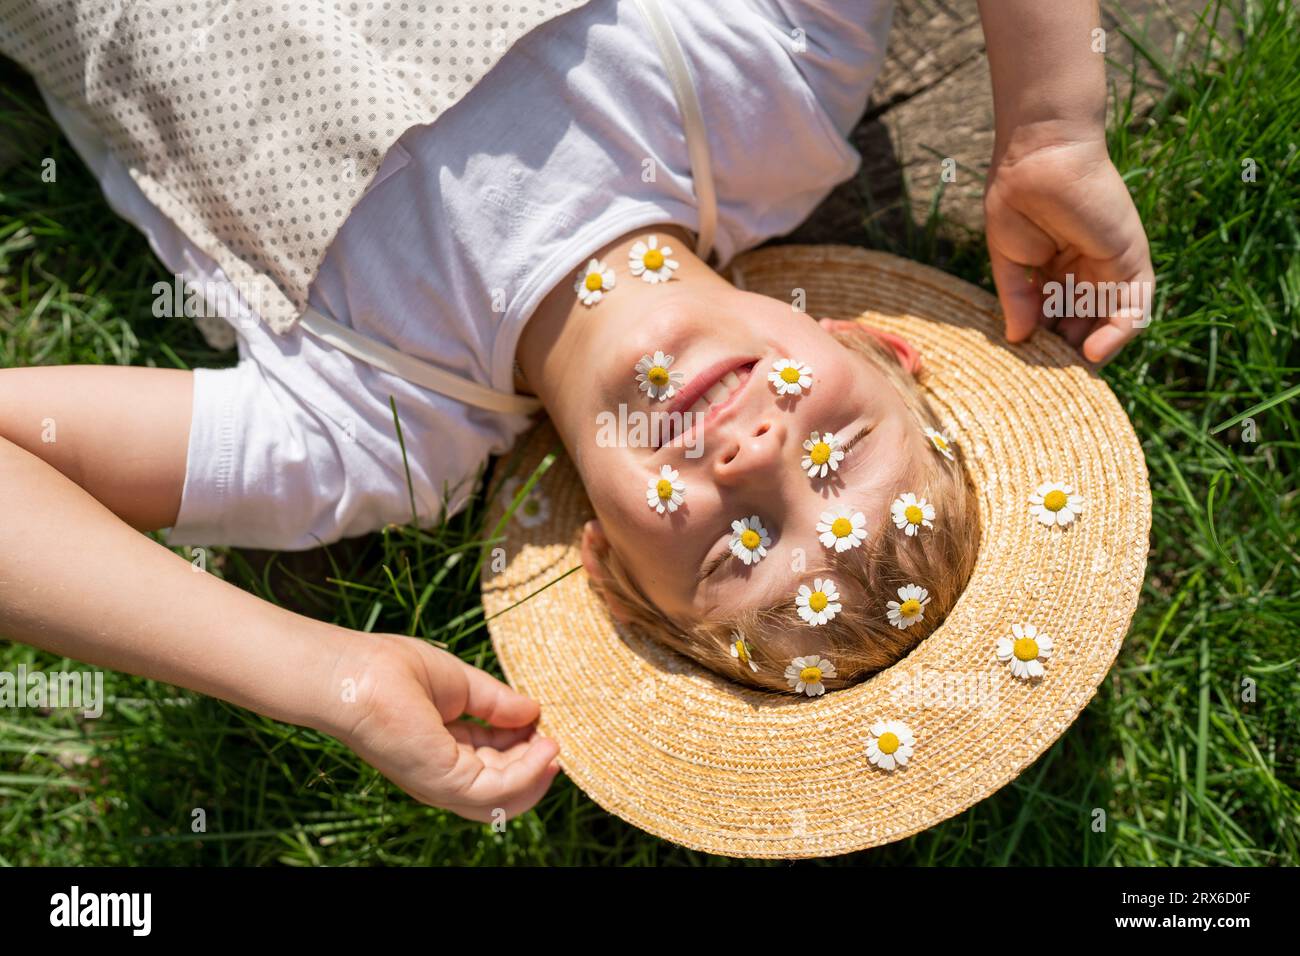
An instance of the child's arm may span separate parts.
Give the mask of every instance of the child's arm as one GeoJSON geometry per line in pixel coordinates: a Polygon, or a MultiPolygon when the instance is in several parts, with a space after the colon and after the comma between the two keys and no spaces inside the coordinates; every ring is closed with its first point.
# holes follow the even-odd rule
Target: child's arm
{"type": "Polygon", "coordinates": [[[107,366],[57,366],[0,370],[0,436],[38,457],[75,482],[134,529],[153,530],[173,525],[178,513],[185,474],[192,406],[192,372],[107,366]]]}
{"type": "Polygon", "coordinates": [[[147,369],[63,368],[0,371],[0,601],[0,634],[79,660],[187,687],[282,720],[332,733],[418,799],[484,821],[499,807],[512,816],[536,803],[554,776],[555,744],[532,731],[538,705],[492,678],[422,641],[397,636],[361,634],[308,619],[269,604],[205,572],[122,523],[87,487],[143,528],[172,521],[180,502],[189,425],[190,374],[147,369]],[[491,729],[454,720],[464,714],[488,719],[491,729]]]}
{"type": "Polygon", "coordinates": [[[1042,283],[1073,273],[1076,282],[1123,283],[1145,297],[1130,299],[1129,307],[1103,318],[1067,317],[1055,327],[1093,362],[1107,362],[1148,322],[1154,278],[1146,236],[1126,186],[1108,157],[1104,125],[1106,99],[1104,54],[1095,48],[1100,19],[1095,0],[979,0],[993,82],[995,109],[995,147],[985,195],[986,231],[994,276],[1011,341],[1025,340],[1039,324],[1052,325],[1044,316],[1042,283]]]}

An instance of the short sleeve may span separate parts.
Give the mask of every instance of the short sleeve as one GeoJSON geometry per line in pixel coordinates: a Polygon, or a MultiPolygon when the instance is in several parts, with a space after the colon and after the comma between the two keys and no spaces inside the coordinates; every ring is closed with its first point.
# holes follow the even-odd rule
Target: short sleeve
{"type": "Polygon", "coordinates": [[[248,356],[233,368],[194,370],[194,410],[189,439],[186,474],[178,518],[167,539],[170,545],[236,546],[298,551],[370,531],[390,521],[409,521],[410,508],[400,468],[365,447],[366,430],[350,418],[345,405],[333,410],[316,407],[286,388],[248,356]]]}
{"type": "Polygon", "coordinates": [[[893,6],[891,0],[751,0],[782,27],[788,38],[788,48],[795,65],[840,133],[847,137],[852,131],[866,108],[871,88],[884,62],[893,6]]]}

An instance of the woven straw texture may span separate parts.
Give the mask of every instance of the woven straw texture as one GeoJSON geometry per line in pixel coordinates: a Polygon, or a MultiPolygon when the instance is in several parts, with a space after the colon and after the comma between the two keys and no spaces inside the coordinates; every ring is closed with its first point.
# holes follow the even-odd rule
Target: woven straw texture
{"type": "MultiPolygon", "coordinates": [[[[1142,452],[1131,425],[1110,390],[1059,337],[1041,331],[1024,346],[1005,345],[995,298],[939,271],[884,254],[840,246],[780,246],[748,253],[730,267],[736,284],[789,302],[793,289],[804,288],[810,316],[859,319],[910,339],[924,356],[928,398],[964,452],[965,466],[980,501],[981,547],[970,583],[944,623],[904,660],[856,686],[810,699],[743,688],[613,623],[581,570],[551,584],[577,565],[581,526],[592,515],[580,480],[548,424],[528,435],[517,474],[527,476],[549,450],[559,456],[537,485],[550,504],[550,519],[539,526],[506,525],[506,569],[484,577],[483,598],[493,642],[510,684],[541,703],[541,731],[559,742],[562,769],[600,806],[652,834],[701,851],[743,857],[792,858],[829,856],[897,841],[959,813],[1011,781],[1061,735],[1091,698],[1119,651],[1140,593],[1148,547],[1151,496],[1142,452]],[[1022,682],[996,656],[995,643],[1018,623],[1034,624],[1055,642],[1043,679],[1022,682]],[[1066,529],[1044,527],[1031,516],[1026,498],[1044,481],[1066,481],[1087,499],[1082,516],[1066,529]],[[872,722],[901,719],[915,734],[915,751],[907,766],[889,773],[868,763],[866,744],[872,722]]],[[[499,499],[492,519],[509,503],[499,499]]]]}

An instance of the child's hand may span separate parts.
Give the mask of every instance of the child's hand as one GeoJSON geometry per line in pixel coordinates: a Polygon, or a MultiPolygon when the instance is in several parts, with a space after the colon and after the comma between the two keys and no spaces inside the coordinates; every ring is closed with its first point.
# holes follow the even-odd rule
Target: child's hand
{"type": "Polygon", "coordinates": [[[333,712],[319,724],[420,802],[452,811],[468,819],[491,823],[499,810],[508,818],[524,813],[542,797],[558,770],[556,742],[538,735],[532,726],[539,714],[538,704],[455,656],[419,640],[399,635],[355,635],[335,668],[333,712]],[[490,727],[459,719],[463,715],[482,718],[490,727]]]}
{"type": "MultiPolygon", "coordinates": [[[[1010,342],[1027,339],[1038,325],[1056,329],[1091,362],[1107,362],[1149,322],[1155,282],[1146,235],[1127,188],[1109,158],[1104,141],[1099,135],[1080,139],[1053,137],[1052,141],[998,150],[987,182],[985,200],[987,243],[1010,342]],[[1045,315],[1043,282],[1054,281],[1065,284],[1067,272],[1073,274],[1075,288],[1081,283],[1120,283],[1128,297],[1113,314],[1082,318],[1068,311],[1061,320],[1045,315]]],[[[1101,286],[1096,301],[1107,299],[1101,286]]]]}

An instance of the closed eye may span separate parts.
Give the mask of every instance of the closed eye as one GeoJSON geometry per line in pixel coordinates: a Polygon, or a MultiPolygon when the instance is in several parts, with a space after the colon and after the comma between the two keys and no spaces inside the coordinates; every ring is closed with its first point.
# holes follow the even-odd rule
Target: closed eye
{"type": "Polygon", "coordinates": [[[874,426],[871,424],[866,424],[842,445],[842,451],[846,454],[862,439],[869,435],[874,426]]]}
{"type": "Polygon", "coordinates": [[[728,548],[712,559],[706,562],[702,567],[697,579],[697,583],[702,582],[717,570],[731,554],[729,546],[728,548]]]}
{"type": "MultiPolygon", "coordinates": [[[[697,577],[697,584],[701,583],[717,571],[732,554],[729,546],[715,557],[705,562],[697,577]]],[[[869,435],[875,427],[869,423],[861,428],[850,437],[847,441],[842,443],[842,449],[846,455],[858,442],[869,435]]]]}

